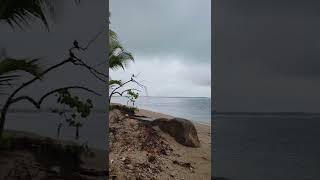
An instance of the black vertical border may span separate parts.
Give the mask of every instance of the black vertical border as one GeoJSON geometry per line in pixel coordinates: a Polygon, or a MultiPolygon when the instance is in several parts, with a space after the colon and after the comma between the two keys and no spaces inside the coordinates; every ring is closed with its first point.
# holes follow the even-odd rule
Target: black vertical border
{"type": "MultiPolygon", "coordinates": [[[[106,100],[106,116],[107,114],[106,121],[106,150],[107,148],[106,155],[106,165],[107,179],[109,179],[109,102],[108,104],[109,100],[109,82],[107,83],[106,92],[107,97],[106,100]]],[[[109,4],[109,0],[106,0],[106,21],[107,27],[106,38],[107,56],[109,52],[109,23],[110,13],[109,4]]],[[[107,63],[107,69],[106,73],[108,74],[108,78],[110,77],[109,72],[109,63],[107,63]]],[[[107,62],[109,62],[108,55],[106,58],[107,62]]]]}
{"type": "Polygon", "coordinates": [[[216,59],[216,50],[215,35],[216,30],[215,32],[216,25],[215,27],[216,8],[215,10],[216,4],[216,0],[212,0],[211,3],[211,122],[212,120],[211,125],[211,179],[214,179],[214,150],[215,148],[214,143],[216,138],[215,137],[216,124],[214,120],[214,114],[216,102],[215,90],[216,86],[215,81],[216,83],[214,76],[215,69],[217,68],[214,64],[214,63],[216,59]]]}

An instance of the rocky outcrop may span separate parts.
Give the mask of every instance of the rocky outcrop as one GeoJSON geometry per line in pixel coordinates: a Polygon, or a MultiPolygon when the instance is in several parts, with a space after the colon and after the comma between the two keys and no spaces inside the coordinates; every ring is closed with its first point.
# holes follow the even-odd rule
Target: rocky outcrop
{"type": "Polygon", "coordinates": [[[196,129],[192,122],[186,119],[178,118],[168,119],[162,118],[158,118],[160,119],[156,119],[151,122],[151,126],[157,126],[164,132],[175,138],[176,141],[181,144],[190,147],[200,147],[200,142],[197,133],[196,129]]]}

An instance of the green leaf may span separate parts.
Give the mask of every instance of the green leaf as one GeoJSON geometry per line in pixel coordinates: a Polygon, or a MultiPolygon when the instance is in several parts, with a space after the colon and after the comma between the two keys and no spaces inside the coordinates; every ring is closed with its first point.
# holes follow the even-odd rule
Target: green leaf
{"type": "Polygon", "coordinates": [[[118,39],[117,34],[113,31],[110,28],[109,30],[109,55],[108,53],[109,67],[111,69],[116,70],[120,68],[125,69],[125,68],[128,64],[129,61],[134,61],[134,57],[133,56],[130,52],[126,51],[118,39]]]}
{"type": "MultiPolygon", "coordinates": [[[[22,25],[28,25],[32,20],[37,19],[39,20],[49,29],[47,18],[45,14],[46,7],[49,11],[51,15],[55,13],[55,8],[54,4],[52,0],[0,0],[0,20],[6,21],[9,25],[13,26],[17,25],[22,28],[22,25]]],[[[77,4],[81,1],[79,0],[75,0],[75,3],[77,4]]]]}
{"type": "Polygon", "coordinates": [[[119,87],[122,83],[122,81],[120,80],[109,80],[109,86],[114,85],[119,85],[119,87]]]}
{"type": "Polygon", "coordinates": [[[22,71],[26,72],[33,75],[34,76],[39,76],[42,71],[41,70],[40,66],[37,64],[36,64],[39,59],[17,59],[9,58],[5,58],[0,61],[0,76],[3,75],[13,72],[22,71]]]}

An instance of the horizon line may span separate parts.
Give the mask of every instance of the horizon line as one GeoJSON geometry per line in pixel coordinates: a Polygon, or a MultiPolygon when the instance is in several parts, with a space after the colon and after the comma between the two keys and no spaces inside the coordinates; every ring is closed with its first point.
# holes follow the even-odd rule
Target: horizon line
{"type": "MultiPolygon", "coordinates": [[[[141,97],[152,97],[167,98],[211,98],[211,95],[210,97],[208,96],[138,96],[141,97]]],[[[112,96],[115,97],[125,97],[123,96],[112,96]]]]}
{"type": "Polygon", "coordinates": [[[212,113],[217,114],[229,114],[227,115],[236,114],[234,115],[243,114],[320,114],[320,112],[312,112],[296,111],[271,111],[267,112],[255,111],[250,111],[244,112],[246,111],[240,112],[222,112],[212,111],[212,113]]]}

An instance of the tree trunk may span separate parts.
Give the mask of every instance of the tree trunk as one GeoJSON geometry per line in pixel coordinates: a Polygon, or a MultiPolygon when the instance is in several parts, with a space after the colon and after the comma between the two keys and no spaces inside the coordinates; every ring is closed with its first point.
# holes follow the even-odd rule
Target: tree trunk
{"type": "Polygon", "coordinates": [[[7,111],[8,109],[8,105],[5,105],[1,111],[0,124],[0,137],[2,137],[4,129],[5,122],[6,118],[7,111]]]}

